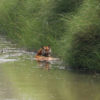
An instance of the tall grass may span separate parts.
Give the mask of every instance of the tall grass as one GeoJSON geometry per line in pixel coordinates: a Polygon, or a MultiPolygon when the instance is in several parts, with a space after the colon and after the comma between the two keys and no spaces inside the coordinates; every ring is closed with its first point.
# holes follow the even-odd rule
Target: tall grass
{"type": "Polygon", "coordinates": [[[64,55],[66,55],[67,56],[63,56],[64,60],[68,62],[71,66],[78,68],[79,67],[83,67],[91,69],[99,69],[100,71],[100,61],[99,63],[100,57],[99,59],[100,55],[100,1],[96,0],[84,0],[83,4],[80,6],[76,14],[74,15],[70,15],[71,17],[71,19],[66,18],[66,27],[68,27],[68,30],[66,30],[65,35],[62,39],[65,39],[61,42],[64,43],[64,55]]]}
{"type": "Polygon", "coordinates": [[[3,1],[3,5],[0,7],[2,8],[1,11],[0,21],[1,25],[0,29],[1,33],[6,34],[15,41],[21,45],[30,49],[35,48],[37,49],[38,48],[42,45],[45,45],[52,44],[53,41],[51,41],[60,37],[60,34],[59,34],[63,28],[60,27],[62,22],[58,20],[58,15],[57,17],[53,11],[54,8],[55,10],[55,1],[51,0],[37,0],[39,1],[31,0],[14,0],[16,1],[9,0],[9,2],[5,2],[8,0],[4,0],[6,1],[3,1]]]}
{"type": "Polygon", "coordinates": [[[51,45],[54,56],[55,55],[60,57],[67,63],[71,66],[76,67],[74,68],[81,67],[87,67],[91,69],[100,69],[100,65],[99,61],[100,57],[100,18],[100,1],[98,0],[1,0],[0,3],[0,33],[3,34],[7,35],[11,40],[19,44],[19,45],[29,49],[29,50],[38,49],[43,45],[51,45]]]}

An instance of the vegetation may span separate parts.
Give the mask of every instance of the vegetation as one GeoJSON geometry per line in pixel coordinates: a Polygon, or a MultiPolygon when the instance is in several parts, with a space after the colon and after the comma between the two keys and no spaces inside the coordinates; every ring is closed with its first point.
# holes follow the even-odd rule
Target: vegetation
{"type": "Polygon", "coordinates": [[[0,33],[3,34],[7,35],[12,41],[18,43],[19,45],[29,49],[30,50],[34,49],[35,50],[39,49],[42,45],[51,45],[53,52],[54,55],[59,57],[63,59],[65,63],[66,65],[66,63],[74,68],[81,68],[79,67],[100,70],[100,61],[99,63],[100,57],[100,1],[98,0],[1,0],[0,3],[0,33]]]}

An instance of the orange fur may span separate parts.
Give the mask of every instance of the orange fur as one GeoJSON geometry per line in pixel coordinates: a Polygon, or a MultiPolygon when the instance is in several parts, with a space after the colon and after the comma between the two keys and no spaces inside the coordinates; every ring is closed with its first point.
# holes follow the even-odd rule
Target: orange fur
{"type": "Polygon", "coordinates": [[[47,57],[50,56],[51,52],[51,48],[48,46],[44,46],[44,47],[39,49],[36,55],[38,57],[39,56],[43,56],[47,57]]]}

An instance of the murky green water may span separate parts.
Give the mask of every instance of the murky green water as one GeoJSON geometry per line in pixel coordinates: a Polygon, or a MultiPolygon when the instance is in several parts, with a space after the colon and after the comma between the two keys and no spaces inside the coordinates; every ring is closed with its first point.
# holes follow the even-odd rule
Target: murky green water
{"type": "Polygon", "coordinates": [[[0,57],[0,100],[100,100],[100,75],[96,75],[98,76],[83,73],[79,73],[66,70],[64,70],[64,67],[58,64],[56,64],[60,62],[56,62],[44,63],[46,62],[40,63],[34,60],[34,53],[30,52],[27,52],[23,50],[17,49],[16,50],[15,45],[13,45],[9,42],[6,41],[4,37],[0,38],[0,52],[1,50],[0,57]]]}

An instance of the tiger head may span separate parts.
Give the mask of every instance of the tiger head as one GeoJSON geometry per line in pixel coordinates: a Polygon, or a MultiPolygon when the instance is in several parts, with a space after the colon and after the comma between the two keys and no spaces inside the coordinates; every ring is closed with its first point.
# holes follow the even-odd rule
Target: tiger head
{"type": "Polygon", "coordinates": [[[42,51],[42,55],[47,57],[51,55],[51,50],[50,46],[43,46],[42,51]]]}

